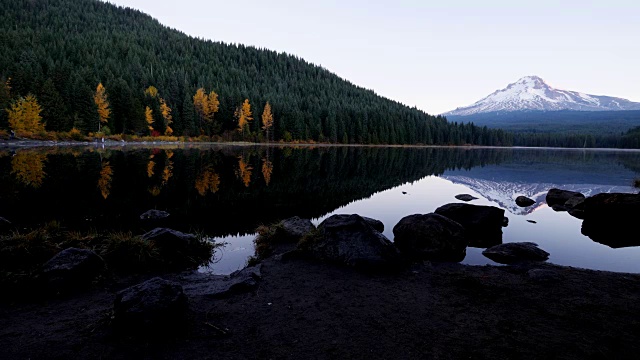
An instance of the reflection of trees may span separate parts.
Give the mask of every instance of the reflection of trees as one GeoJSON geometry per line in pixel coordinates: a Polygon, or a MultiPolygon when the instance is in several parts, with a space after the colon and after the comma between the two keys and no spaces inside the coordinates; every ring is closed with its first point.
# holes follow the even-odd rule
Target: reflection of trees
{"type": "Polygon", "coordinates": [[[11,164],[12,168],[11,173],[14,174],[19,181],[28,186],[35,188],[39,188],[43,183],[45,177],[44,164],[48,156],[45,154],[33,152],[18,152],[12,159],[11,164]]]}
{"type": "Polygon", "coordinates": [[[212,170],[208,168],[204,171],[196,178],[195,187],[198,192],[201,196],[205,196],[208,191],[215,193],[219,190],[220,180],[219,175],[212,170]]]}
{"type": "Polygon", "coordinates": [[[104,162],[101,169],[100,173],[100,177],[98,181],[98,187],[104,199],[106,199],[110,194],[111,184],[113,172],[112,168],[109,162],[104,162]]]}
{"type": "Polygon", "coordinates": [[[266,158],[262,160],[262,172],[266,185],[268,186],[271,180],[271,176],[273,171],[273,164],[266,158]]]}
{"type": "MultiPolygon", "coordinates": [[[[171,209],[171,225],[183,230],[204,229],[216,236],[253,231],[257,225],[296,215],[314,219],[347,204],[387,189],[431,175],[441,174],[448,169],[469,168],[513,159],[513,150],[343,147],[294,148],[290,147],[244,147],[240,149],[225,146],[204,149],[164,150],[135,149],[110,152],[108,162],[111,171],[109,183],[105,163],[97,162],[95,153],[79,153],[66,148],[49,148],[28,153],[32,159],[41,151],[51,155],[39,155],[47,164],[47,192],[30,192],[26,189],[18,189],[0,201],[0,213],[15,212],[17,218],[39,220],[62,219],[77,226],[85,226],[88,215],[92,218],[91,226],[119,227],[139,231],[139,214],[151,208],[171,209]],[[105,175],[104,184],[108,184],[108,201],[85,195],[96,192],[96,174],[105,175]],[[259,170],[264,183],[253,178],[255,169],[259,170]],[[118,168],[118,177],[113,176],[118,168]]],[[[0,177],[0,189],[16,188],[13,177],[0,177]]],[[[0,157],[0,171],[9,166],[12,160],[0,157]]]]}
{"type": "Polygon", "coordinates": [[[236,172],[236,176],[240,179],[241,179],[245,187],[249,187],[251,180],[251,178],[253,167],[249,165],[249,163],[245,161],[243,156],[239,156],[241,157],[238,157],[239,161],[238,164],[238,168],[236,172]]]}
{"type": "Polygon", "coordinates": [[[174,163],[172,159],[174,155],[173,151],[168,149],[164,151],[164,159],[162,159],[162,151],[159,149],[153,149],[151,154],[149,156],[147,164],[147,177],[151,179],[154,183],[148,188],[148,192],[155,197],[159,195],[164,187],[168,184],[169,180],[173,177],[174,163]],[[156,170],[159,170],[159,178],[154,178],[156,175],[156,170]],[[161,168],[157,167],[161,166],[161,168]]]}

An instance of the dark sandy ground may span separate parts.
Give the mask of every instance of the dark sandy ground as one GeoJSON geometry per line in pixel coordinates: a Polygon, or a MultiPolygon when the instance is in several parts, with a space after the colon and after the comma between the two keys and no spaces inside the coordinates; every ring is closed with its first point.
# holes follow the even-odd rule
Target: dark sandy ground
{"type": "MultiPolygon", "coordinates": [[[[534,359],[638,359],[640,355],[640,275],[592,271],[545,264],[477,267],[454,264],[422,264],[400,274],[375,275],[363,274],[347,268],[298,260],[283,261],[271,259],[264,261],[262,269],[263,278],[257,290],[220,299],[192,296],[189,300],[189,318],[187,327],[174,329],[175,334],[139,340],[119,336],[109,324],[116,291],[141,279],[129,279],[103,285],[73,296],[51,299],[45,302],[0,305],[0,358],[5,359],[534,359]]],[[[179,274],[165,277],[179,281],[179,274]]]]}

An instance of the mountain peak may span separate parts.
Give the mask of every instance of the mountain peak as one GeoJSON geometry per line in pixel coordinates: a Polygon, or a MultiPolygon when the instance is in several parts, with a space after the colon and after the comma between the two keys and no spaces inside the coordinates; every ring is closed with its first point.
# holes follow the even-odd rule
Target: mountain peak
{"type": "Polygon", "coordinates": [[[557,89],[550,86],[539,76],[532,75],[523,77],[503,89],[497,91],[469,106],[455,109],[443,115],[455,115],[462,116],[492,112],[504,112],[533,110],[542,111],[574,110],[579,111],[607,111],[630,110],[640,110],[640,104],[624,99],[614,97],[590,95],[579,92],[557,89]]]}

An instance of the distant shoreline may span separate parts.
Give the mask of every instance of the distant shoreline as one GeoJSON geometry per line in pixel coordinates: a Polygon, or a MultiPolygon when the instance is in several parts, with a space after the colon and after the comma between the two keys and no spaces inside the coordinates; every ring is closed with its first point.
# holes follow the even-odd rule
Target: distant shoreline
{"type": "Polygon", "coordinates": [[[171,141],[123,141],[105,140],[105,142],[75,141],[28,140],[10,140],[0,139],[0,149],[16,149],[54,147],[102,147],[111,149],[129,147],[149,147],[173,145],[183,147],[237,146],[284,147],[360,147],[383,148],[445,148],[468,149],[506,149],[529,150],[537,150],[598,151],[640,152],[640,149],[610,148],[573,148],[553,147],[489,146],[467,145],[413,145],[409,144],[405,145],[391,144],[343,144],[321,143],[309,143],[305,142],[293,143],[278,142],[266,143],[240,142],[193,142],[171,141]]]}

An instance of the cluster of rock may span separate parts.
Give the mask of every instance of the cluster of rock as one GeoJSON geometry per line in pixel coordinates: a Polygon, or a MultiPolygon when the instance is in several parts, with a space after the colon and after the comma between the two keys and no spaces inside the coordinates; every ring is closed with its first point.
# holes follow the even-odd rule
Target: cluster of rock
{"type": "Polygon", "coordinates": [[[330,216],[315,228],[311,221],[296,217],[285,220],[275,225],[281,235],[275,241],[296,244],[293,251],[283,254],[288,257],[292,254],[321,261],[340,264],[367,271],[380,271],[403,268],[410,262],[427,260],[432,261],[460,262],[465,258],[467,246],[488,248],[486,256],[497,262],[512,263],[519,261],[535,261],[546,260],[549,254],[539,249],[533,243],[509,244],[505,247],[493,248],[502,244],[502,228],[509,223],[502,210],[496,207],[475,205],[462,203],[451,203],[437,208],[434,213],[409,215],[401,219],[393,228],[394,242],[383,235],[384,225],[379,221],[354,214],[346,215],[342,214],[330,216]]]}
{"type": "Polygon", "coordinates": [[[633,246],[640,246],[640,239],[636,232],[635,221],[640,213],[640,194],[626,193],[602,193],[587,197],[580,193],[557,189],[550,189],[546,199],[548,205],[557,211],[566,211],[571,215],[579,219],[583,220],[581,232],[595,241],[613,248],[633,246]]]}

